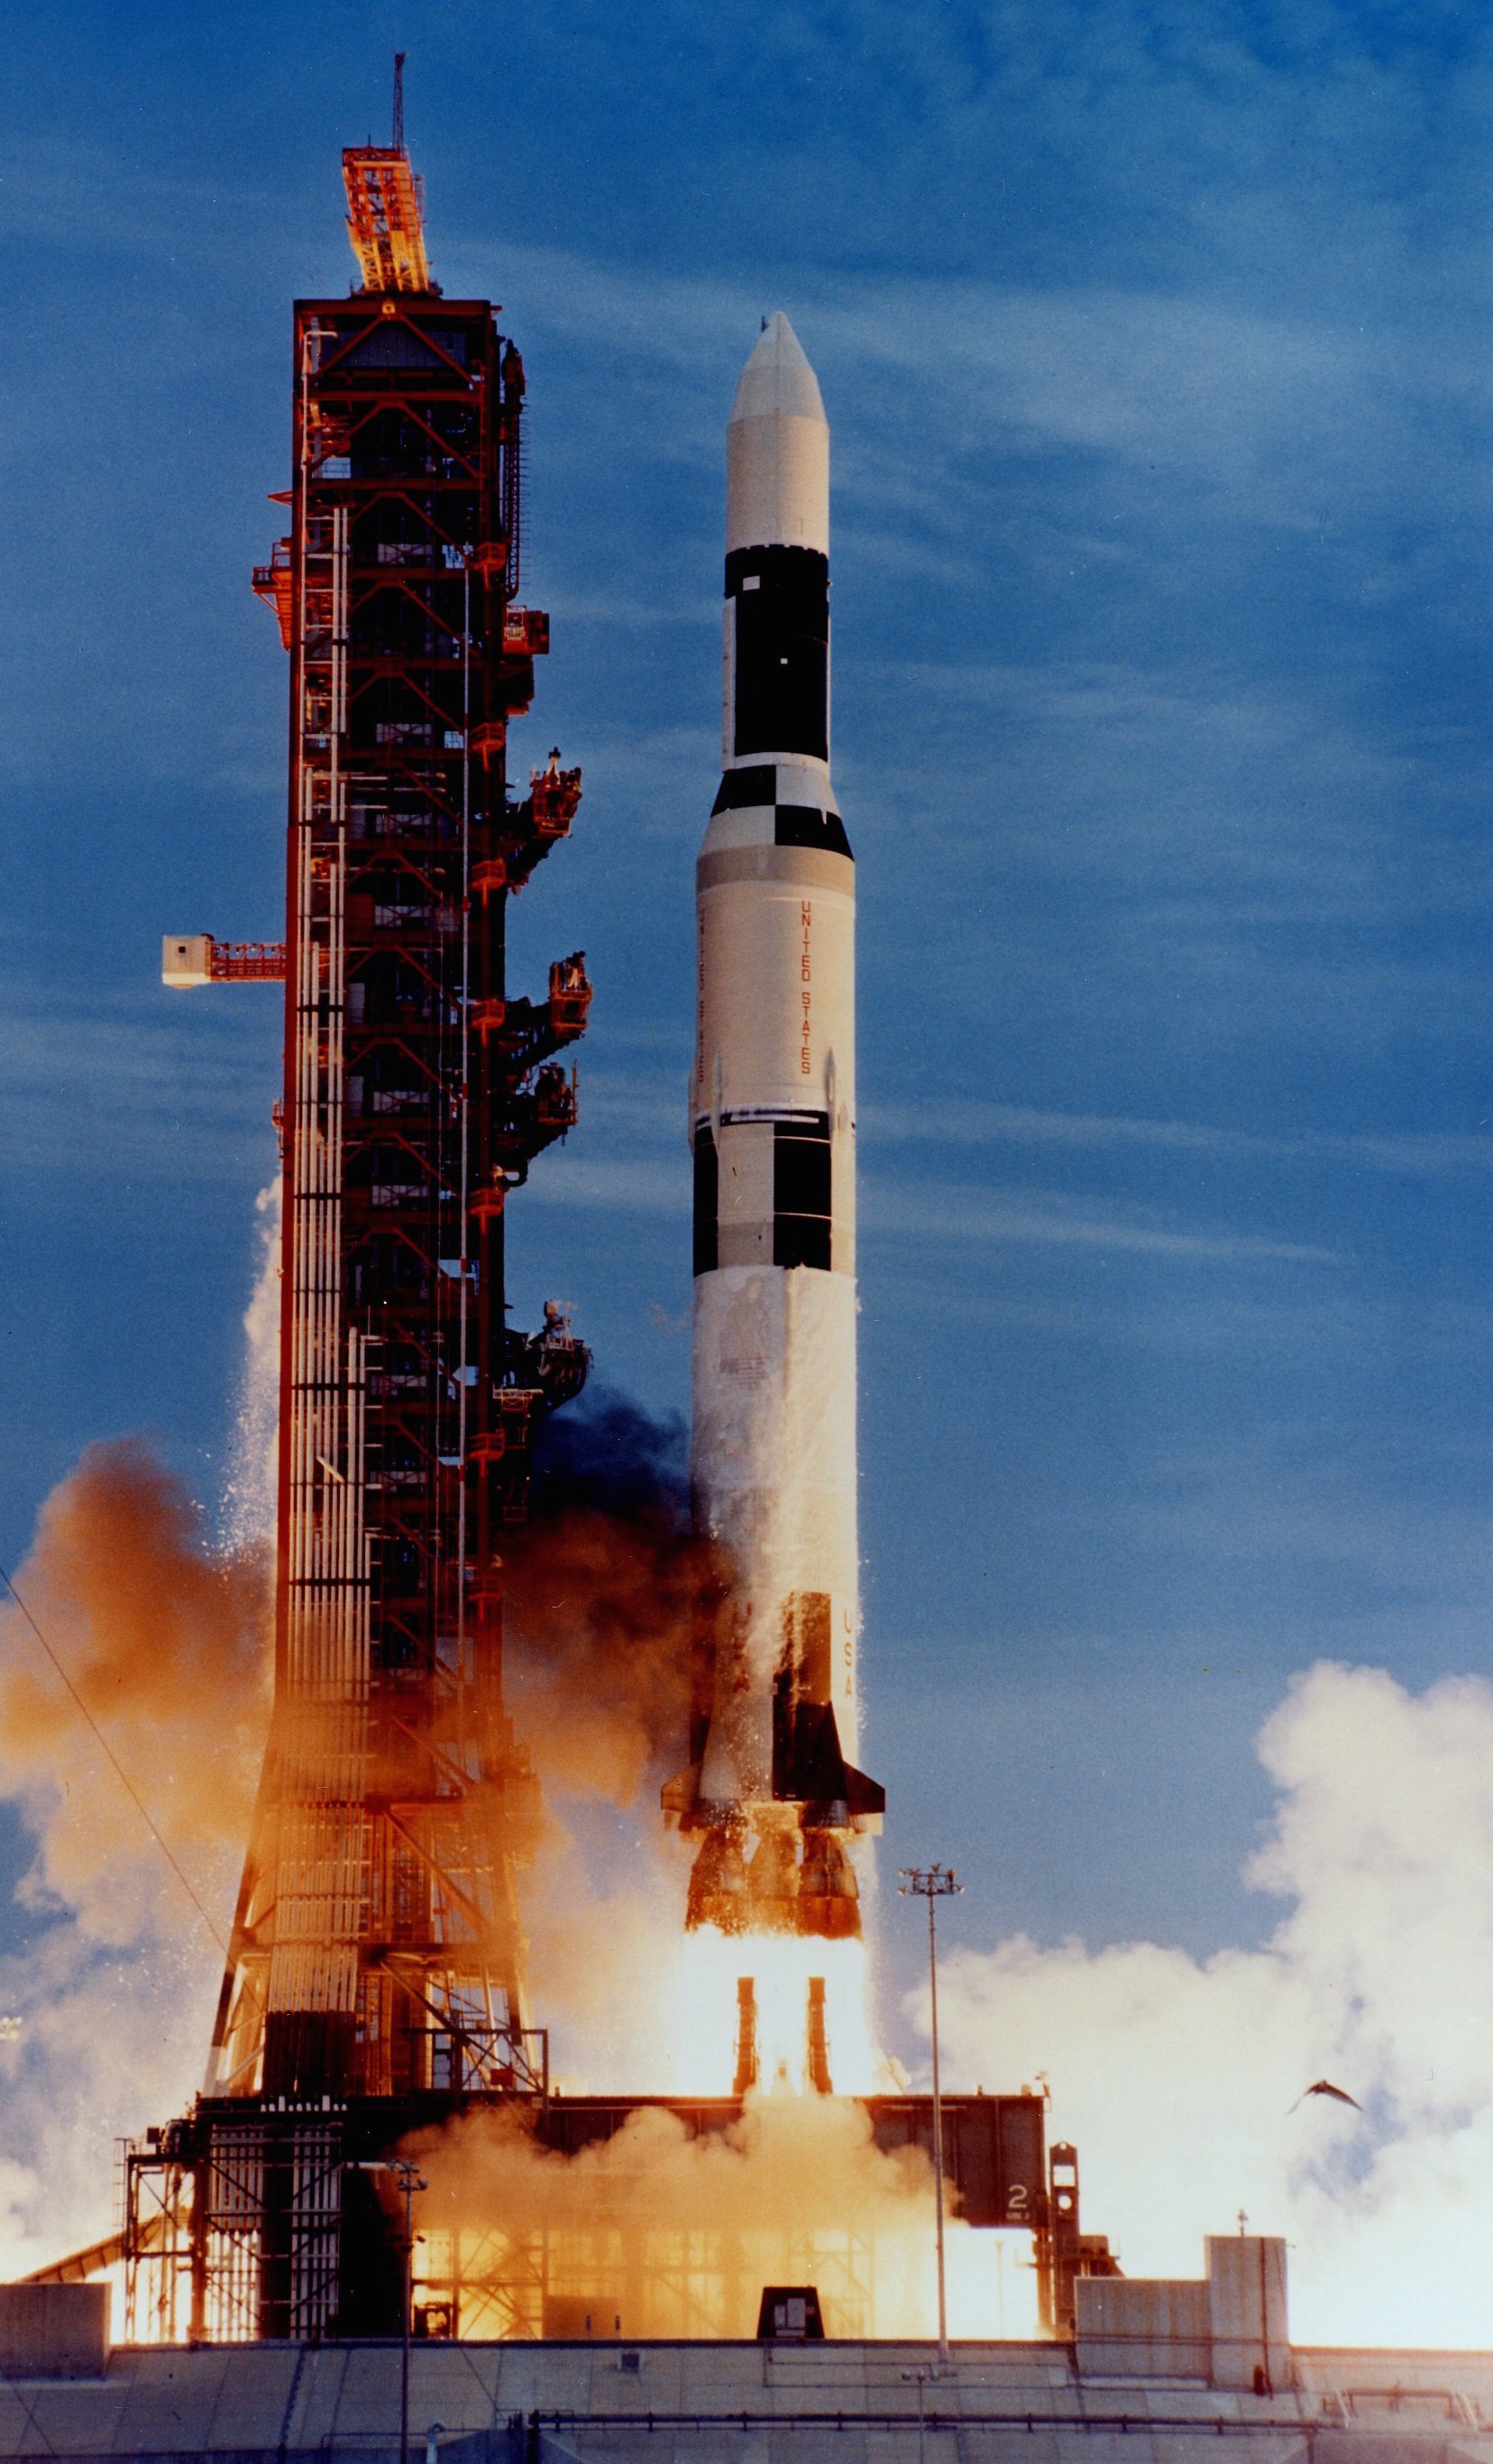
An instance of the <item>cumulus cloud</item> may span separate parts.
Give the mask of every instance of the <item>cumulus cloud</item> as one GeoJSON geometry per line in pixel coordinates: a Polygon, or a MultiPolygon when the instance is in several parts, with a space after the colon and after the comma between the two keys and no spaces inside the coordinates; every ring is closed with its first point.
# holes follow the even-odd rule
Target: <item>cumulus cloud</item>
{"type": "Polygon", "coordinates": [[[1493,2202],[1493,1686],[1477,1678],[1450,1678],[1415,1696],[1382,1671],[1323,1662],[1297,1680],[1262,1732],[1258,1750],[1280,1793],[1271,1832],[1246,1869],[1252,1884],[1291,1903],[1263,1947],[1226,1949],[1205,1962],[1154,1943],[1045,1947],[1017,1937],[989,1953],[955,1951],[941,1976],[940,2021],[952,2074],[1014,2079],[1044,2071],[1053,2082],[1053,2128],[1079,2146],[1087,2223],[1115,2239],[1128,2274],[1197,2274],[1203,2234],[1230,2230],[1241,2208],[1257,2228],[1290,2239],[1293,2332],[1298,2342],[1485,2343],[1489,2323],[1476,2235],[1493,2202]],[[1290,2109],[1309,2082],[1326,2076],[1353,2093],[1365,2113],[1318,2098],[1290,2109]]]}

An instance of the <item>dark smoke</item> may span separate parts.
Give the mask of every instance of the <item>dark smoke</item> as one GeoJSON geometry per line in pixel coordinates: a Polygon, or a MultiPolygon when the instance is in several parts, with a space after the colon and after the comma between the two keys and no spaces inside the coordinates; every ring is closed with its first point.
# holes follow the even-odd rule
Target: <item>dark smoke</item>
{"type": "Polygon", "coordinates": [[[505,1565],[507,1666],[512,1709],[543,1780],[560,1792],[592,1795],[624,1807],[688,1760],[692,1712],[699,1703],[728,1595],[728,1571],[718,1548],[692,1529],[683,1423],[653,1419],[626,1398],[604,1391],[548,1422],[537,1449],[529,1523],[511,1545],[505,1565]]]}
{"type": "Polygon", "coordinates": [[[657,1420],[624,1397],[604,1387],[591,1389],[579,1404],[552,1416],[542,1426],[535,1450],[531,1508],[535,1524],[575,1510],[587,1510],[642,1522],[660,1521],[684,1535],[690,1529],[687,1427],[681,1416],[657,1420]]]}

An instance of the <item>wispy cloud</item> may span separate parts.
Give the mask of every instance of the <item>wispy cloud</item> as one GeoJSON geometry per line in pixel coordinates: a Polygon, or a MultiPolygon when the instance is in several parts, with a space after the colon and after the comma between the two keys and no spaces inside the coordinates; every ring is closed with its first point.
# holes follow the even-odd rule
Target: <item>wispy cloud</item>
{"type": "MultiPolygon", "coordinates": [[[[958,532],[966,500],[1010,490],[1012,457],[1056,452],[1129,470],[1152,489],[1163,472],[1210,490],[1207,504],[1186,509],[1210,523],[1241,514],[1319,539],[1338,548],[1349,501],[1373,499],[1390,484],[1441,487],[1445,472],[1414,473],[1414,434],[1438,407],[1482,402],[1482,375],[1452,336],[1434,353],[1405,351],[1394,333],[1332,308],[1202,296],[1195,286],[1043,285],[941,275],[862,275],[809,267],[779,270],[822,376],[844,449],[837,457],[837,499],[850,518],[884,532],[924,520],[934,534],[958,532]],[[888,458],[886,436],[915,428],[920,451],[888,458]],[[1354,457],[1345,463],[1340,439],[1345,419],[1353,425],[1354,457]]],[[[622,356],[624,382],[668,376],[669,420],[638,437],[636,450],[704,468],[716,458],[725,394],[759,305],[759,284],[671,273],[598,253],[504,245],[505,287],[524,300],[528,319],[576,348],[622,356]]],[[[494,277],[494,252],[471,242],[455,251],[474,279],[494,277]]],[[[1093,552],[1123,552],[1098,526],[1087,543],[1093,552]]]]}
{"type": "MultiPolygon", "coordinates": [[[[1229,1230],[1191,1229],[1156,1221],[1153,1211],[1074,1199],[1061,1193],[1017,1192],[879,1175],[863,1178],[860,1212],[864,1225],[882,1240],[996,1242],[1128,1252],[1211,1263],[1286,1263],[1325,1266],[1342,1264],[1339,1254],[1324,1247],[1229,1230]]],[[[685,1219],[691,1206],[690,1176],[682,1154],[674,1164],[636,1157],[585,1159],[579,1155],[560,1156],[536,1173],[525,1197],[541,1204],[607,1209],[685,1219]]]]}
{"type": "Polygon", "coordinates": [[[1341,1254],[1320,1246],[1229,1231],[1194,1231],[1146,1220],[1143,1210],[1077,1201],[1057,1194],[976,1189],[923,1180],[895,1182],[867,1176],[861,1202],[862,1221],[878,1235],[950,1242],[989,1241],[1130,1252],[1211,1263],[1284,1263],[1329,1266],[1343,1264],[1341,1254]]]}
{"type": "Polygon", "coordinates": [[[527,1202],[569,1208],[599,1208],[607,1211],[683,1218],[689,1217],[692,1192],[688,1169],[637,1160],[608,1159],[586,1160],[567,1155],[552,1159],[537,1169],[523,1195],[527,1202]]]}
{"type": "MultiPolygon", "coordinates": [[[[1365,1288],[1363,1278],[1241,1279],[1224,1297],[1214,1279],[1201,1278],[1110,1290],[1099,1282],[971,1274],[958,1278],[959,1321],[991,1336],[985,1356],[1012,1336],[1037,1335],[1045,1345],[1146,1351],[1164,1355],[1252,1360],[1261,1385],[1276,1383],[1284,1367],[1310,1360],[1318,1374],[1337,1380],[1411,1351],[1417,1367],[1429,1377],[1465,1376],[1484,1382],[1493,1368],[1493,1305],[1475,1307],[1421,1295],[1414,1301],[1365,1288]]],[[[863,1252],[863,1282],[878,1310],[914,1312],[938,1305],[951,1284],[947,1255],[924,1243],[915,1250],[881,1243],[863,1252]]]]}
{"type": "Polygon", "coordinates": [[[0,1150],[13,1197],[42,1197],[55,1184],[155,1177],[261,1183],[274,1150],[268,1107],[279,1080],[274,1054],[262,1033],[246,1032],[245,1004],[234,1002],[232,1014],[163,992],[159,1001],[101,992],[93,1000],[11,977],[0,982],[0,1150]]]}
{"type": "Polygon", "coordinates": [[[1008,1145],[1048,1147],[1099,1155],[1137,1151],[1304,1165],[1337,1164],[1412,1177],[1458,1172],[1484,1173],[1493,1169],[1493,1134],[1350,1133],[1307,1130],[1283,1134],[1262,1133],[1199,1123],[1097,1114],[1065,1113],[976,1100],[967,1105],[918,1107],[870,1106],[862,1115],[863,1129],[871,1139],[970,1148],[1008,1145]]]}
{"type": "MultiPolygon", "coordinates": [[[[1326,1164],[1409,1177],[1493,1172],[1493,1133],[1282,1131],[1260,1132],[1205,1122],[1097,1112],[1070,1112],[977,1098],[914,1105],[870,1101],[859,1111],[863,1170],[876,1171],[876,1151],[882,1147],[935,1145],[945,1153],[1016,1147],[1099,1155],[1169,1155],[1247,1163],[1295,1163],[1309,1171],[1326,1164]]],[[[684,1152],[684,1100],[670,1072],[673,1050],[660,1063],[657,1038],[645,1029],[607,1026],[608,1064],[585,1072],[583,1122],[571,1161],[582,1161],[593,1141],[684,1152]],[[634,1057],[631,1069],[615,1066],[628,1052],[634,1057]]]]}

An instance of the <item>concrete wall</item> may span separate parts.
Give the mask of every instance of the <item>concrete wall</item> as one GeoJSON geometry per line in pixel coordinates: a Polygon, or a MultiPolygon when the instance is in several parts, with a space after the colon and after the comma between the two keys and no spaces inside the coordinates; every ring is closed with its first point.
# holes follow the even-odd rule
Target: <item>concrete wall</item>
{"type": "Polygon", "coordinates": [[[1077,2363],[1081,2376],[1170,2376],[1210,2379],[1213,2348],[1208,2284],[1202,2281],[1093,2277],[1079,2279],[1075,2285],[1077,2363]]]}
{"type": "Polygon", "coordinates": [[[1216,2387],[1249,2389],[1257,2387],[1257,2373],[1262,2373],[1262,2392],[1291,2385],[1286,2286],[1286,2250],[1284,2238],[1238,2235],[1207,2238],[1206,2248],[1213,2356],[1211,2377],[1216,2387]]]}
{"type": "Polygon", "coordinates": [[[8,2378],[60,2380],[103,2377],[108,2359],[110,2289],[107,2283],[34,2284],[0,2284],[0,2371],[8,2378]]]}
{"type": "MultiPolygon", "coordinates": [[[[1134,2373],[1086,2386],[1065,2344],[958,2343],[943,2371],[932,2344],[566,2343],[454,2344],[419,2343],[411,2356],[412,2464],[423,2464],[429,2433],[441,2464],[1484,2464],[1493,2453],[1493,2354],[1298,2353],[1296,2386],[1265,2396],[1134,2373]]],[[[72,2464],[394,2464],[399,2422],[400,2351],[388,2343],[114,2349],[101,2381],[0,2380],[0,2458],[47,2456],[72,2464]]]]}
{"type": "Polygon", "coordinates": [[[1202,2279],[1080,2278],[1076,2285],[1076,2358],[1081,2376],[1196,2377],[1219,2388],[1265,2394],[1285,2389],[1292,2384],[1287,2317],[1285,2243],[1281,2238],[1221,2235],[1206,2240],[1207,2276],[1202,2279]]]}

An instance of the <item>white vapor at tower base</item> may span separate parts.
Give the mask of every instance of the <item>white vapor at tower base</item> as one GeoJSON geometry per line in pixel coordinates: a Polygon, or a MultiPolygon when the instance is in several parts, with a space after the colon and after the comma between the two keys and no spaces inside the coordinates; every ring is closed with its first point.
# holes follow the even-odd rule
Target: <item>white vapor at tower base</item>
{"type": "Polygon", "coordinates": [[[691,1767],[663,1792],[666,1814],[701,1838],[690,1889],[689,1925],[838,1938],[860,1932],[859,1891],[845,1843],[880,1824],[885,1793],[852,1766],[859,1731],[854,1235],[854,865],[830,781],[828,729],[828,432],[817,382],[787,319],[768,319],[738,384],[728,433],[722,780],[698,863],[697,1035],[689,1108],[694,1158],[693,1479],[701,1514],[735,1564],[735,1617],[695,1720],[691,1767]]]}

